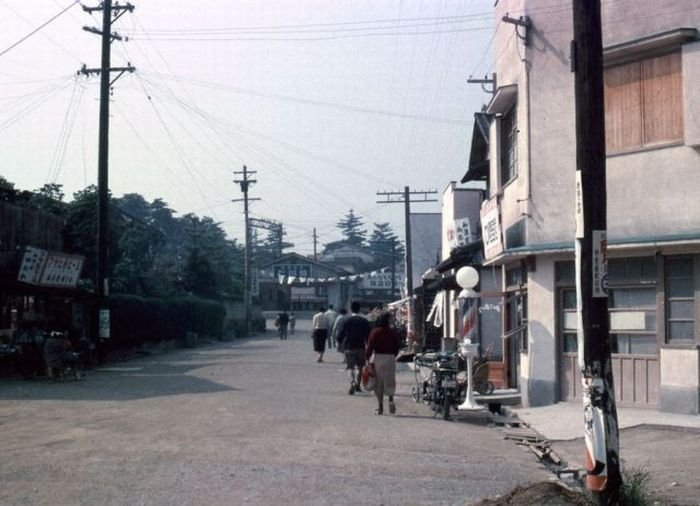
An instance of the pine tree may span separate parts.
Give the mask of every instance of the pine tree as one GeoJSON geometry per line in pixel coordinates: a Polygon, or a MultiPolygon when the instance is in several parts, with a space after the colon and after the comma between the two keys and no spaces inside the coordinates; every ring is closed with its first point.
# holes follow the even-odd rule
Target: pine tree
{"type": "Polygon", "coordinates": [[[341,219],[336,225],[340,230],[344,238],[342,242],[356,246],[360,246],[364,245],[367,231],[363,229],[363,222],[361,218],[355,215],[353,210],[351,208],[348,214],[345,215],[344,219],[341,219]]]}
{"type": "Polygon", "coordinates": [[[394,244],[393,249],[394,258],[395,262],[399,263],[404,255],[404,247],[393,231],[389,223],[386,222],[382,223],[374,223],[374,229],[368,242],[368,246],[377,257],[376,266],[385,266],[391,264],[392,258],[392,243],[394,244]]]}

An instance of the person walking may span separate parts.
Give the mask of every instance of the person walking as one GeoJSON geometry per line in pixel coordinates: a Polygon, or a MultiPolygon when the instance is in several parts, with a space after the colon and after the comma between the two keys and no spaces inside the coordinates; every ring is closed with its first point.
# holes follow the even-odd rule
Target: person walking
{"type": "Polygon", "coordinates": [[[283,312],[279,313],[277,318],[280,340],[287,340],[287,333],[289,321],[289,316],[285,309],[283,312]]]}
{"type": "Polygon", "coordinates": [[[332,337],[333,343],[335,343],[337,351],[342,353],[340,342],[338,336],[339,331],[344,321],[348,319],[349,317],[345,308],[341,308],[330,331],[332,337]]]}
{"type": "Polygon", "coordinates": [[[312,323],[312,334],[314,351],[318,353],[317,362],[323,362],[323,357],[325,350],[326,342],[328,335],[328,320],[324,313],[326,308],[320,307],[318,312],[313,316],[312,323]]]}
{"type": "Polygon", "coordinates": [[[340,323],[340,327],[338,333],[339,346],[343,351],[347,370],[350,381],[349,395],[354,395],[355,392],[361,391],[360,384],[361,372],[365,362],[365,349],[371,329],[370,324],[360,313],[361,304],[357,301],[351,302],[351,316],[340,323]]]}
{"type": "Polygon", "coordinates": [[[333,305],[331,303],[328,308],[324,313],[328,321],[328,344],[329,348],[335,348],[336,344],[333,338],[332,330],[336,320],[338,313],[334,309],[333,305]]]}
{"type": "Polygon", "coordinates": [[[400,336],[391,326],[392,315],[388,312],[384,312],[378,317],[375,328],[370,333],[365,353],[365,360],[371,361],[374,365],[376,380],[375,395],[379,404],[374,414],[383,415],[383,398],[386,393],[388,397],[389,413],[394,414],[396,410],[394,399],[396,384],[396,363],[395,358],[399,352],[400,336]]]}

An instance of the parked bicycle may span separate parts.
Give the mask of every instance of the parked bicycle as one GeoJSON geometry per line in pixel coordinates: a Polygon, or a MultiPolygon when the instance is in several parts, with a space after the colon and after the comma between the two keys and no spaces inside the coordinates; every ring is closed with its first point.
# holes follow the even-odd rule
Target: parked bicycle
{"type": "MultiPolygon", "coordinates": [[[[451,409],[455,409],[465,400],[468,386],[468,377],[466,359],[459,351],[441,351],[439,352],[427,352],[415,355],[413,366],[416,384],[412,389],[412,397],[415,402],[423,402],[429,405],[436,415],[441,414],[444,420],[449,420],[451,409]]],[[[483,395],[487,395],[493,392],[495,386],[488,379],[487,357],[488,351],[473,366],[472,388],[476,392],[483,395]]]]}

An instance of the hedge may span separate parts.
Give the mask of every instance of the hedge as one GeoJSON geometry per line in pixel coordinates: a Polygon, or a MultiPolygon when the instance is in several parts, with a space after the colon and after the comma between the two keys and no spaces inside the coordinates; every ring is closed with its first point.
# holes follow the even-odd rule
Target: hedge
{"type": "Polygon", "coordinates": [[[224,306],[215,301],[193,297],[162,299],[119,294],[110,296],[109,300],[111,327],[110,347],[135,346],[147,342],[155,342],[163,340],[171,340],[184,341],[187,331],[218,338],[222,337],[225,312],[224,306]]]}

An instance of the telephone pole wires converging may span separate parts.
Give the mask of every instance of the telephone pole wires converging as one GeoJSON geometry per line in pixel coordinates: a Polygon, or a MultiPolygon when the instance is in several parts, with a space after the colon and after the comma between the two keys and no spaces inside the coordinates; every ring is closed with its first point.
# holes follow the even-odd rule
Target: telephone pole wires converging
{"type": "Polygon", "coordinates": [[[100,103],[99,122],[98,173],[97,238],[98,248],[97,261],[96,288],[98,300],[98,325],[100,338],[109,338],[110,333],[109,324],[109,310],[106,303],[106,299],[109,294],[109,193],[108,175],[109,171],[109,114],[110,88],[118,78],[126,72],[132,72],[136,69],[129,64],[125,67],[111,67],[111,43],[115,40],[123,40],[118,33],[112,31],[112,24],[126,12],[133,12],[134,6],[128,2],[124,5],[112,5],[112,0],[103,0],[98,7],[91,7],[83,6],[83,10],[91,14],[97,11],[102,11],[102,30],[91,27],[83,27],[84,30],[101,36],[101,68],[88,68],[84,65],[77,73],[88,76],[92,74],[100,74],[100,103]],[[111,79],[111,72],[120,72],[115,78],[111,79]]]}
{"type": "Polygon", "coordinates": [[[244,285],[244,302],[245,308],[246,330],[247,335],[250,336],[252,332],[251,323],[252,287],[251,256],[252,256],[251,241],[251,227],[249,213],[249,203],[253,201],[260,200],[260,198],[253,198],[249,197],[249,187],[258,181],[248,177],[255,174],[258,171],[249,171],[244,164],[242,171],[235,171],[233,175],[242,176],[242,179],[234,179],[235,183],[239,184],[243,195],[243,199],[233,199],[232,202],[244,202],[245,236],[244,285]]]}
{"type": "Polygon", "coordinates": [[[609,321],[607,275],[607,215],[605,123],[601,13],[600,0],[573,0],[574,40],[571,47],[572,70],[575,75],[576,136],[576,162],[575,239],[578,315],[578,353],[583,382],[585,457],[587,472],[586,485],[601,505],[619,504],[620,487],[622,483],[619,452],[619,435],[612,367],[609,321]]]}

